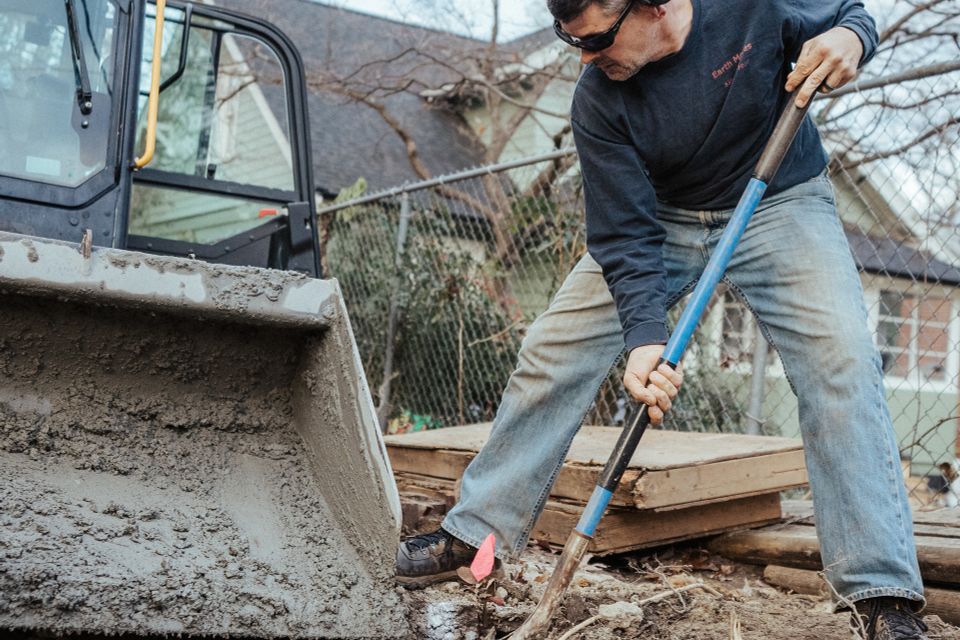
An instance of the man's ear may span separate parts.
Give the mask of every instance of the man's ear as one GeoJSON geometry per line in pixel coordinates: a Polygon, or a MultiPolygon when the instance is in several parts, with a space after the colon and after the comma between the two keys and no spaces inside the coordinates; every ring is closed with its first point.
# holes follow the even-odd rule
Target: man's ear
{"type": "Polygon", "coordinates": [[[634,7],[634,11],[638,11],[646,13],[647,17],[656,20],[662,19],[666,14],[665,4],[655,5],[642,4],[638,7],[634,7]]]}

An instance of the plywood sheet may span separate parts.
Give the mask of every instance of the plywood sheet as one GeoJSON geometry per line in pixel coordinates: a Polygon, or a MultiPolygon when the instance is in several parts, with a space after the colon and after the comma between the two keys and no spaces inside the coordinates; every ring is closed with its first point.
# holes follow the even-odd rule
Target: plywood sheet
{"type": "MultiPolygon", "coordinates": [[[[803,450],[799,439],[732,434],[684,432],[648,429],[627,468],[650,470],[665,470],[775,453],[803,450]]],[[[409,448],[444,449],[477,453],[489,437],[491,422],[391,436],[386,437],[388,445],[409,448]]],[[[594,466],[604,465],[622,429],[615,427],[583,426],[575,438],[566,459],[567,463],[594,466]]]]}
{"type": "MultiPolygon", "coordinates": [[[[726,501],[730,499],[766,494],[807,484],[807,477],[800,442],[792,439],[724,434],[709,434],[648,430],[610,503],[614,506],[667,510],[726,501]]],[[[453,480],[459,479],[470,462],[486,441],[490,428],[488,423],[386,437],[392,467],[397,471],[453,480]]],[[[588,500],[607,457],[615,445],[621,429],[605,427],[584,427],[575,437],[571,450],[551,492],[553,498],[581,502],[588,500]]]]}

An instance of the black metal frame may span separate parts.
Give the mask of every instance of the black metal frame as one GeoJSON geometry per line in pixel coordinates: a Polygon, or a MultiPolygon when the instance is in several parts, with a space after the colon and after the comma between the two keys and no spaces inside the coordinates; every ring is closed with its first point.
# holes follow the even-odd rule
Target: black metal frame
{"type": "Polygon", "coordinates": [[[134,235],[128,236],[147,251],[167,255],[180,254],[184,247],[188,248],[188,256],[207,261],[213,261],[223,258],[233,252],[270,237],[284,229],[286,225],[286,221],[282,219],[272,219],[242,234],[218,242],[214,244],[195,244],[179,241],[147,236],[134,235]]]}
{"type": "Polygon", "coordinates": [[[177,81],[183,74],[186,68],[186,64],[189,44],[190,30],[192,19],[193,5],[188,4],[185,9],[184,22],[183,20],[184,30],[180,45],[180,53],[178,61],[178,66],[174,73],[160,84],[159,89],[160,93],[177,81]]]}
{"type": "MultiPolygon", "coordinates": [[[[0,229],[51,238],[79,241],[85,229],[93,229],[94,245],[138,249],[172,255],[190,256],[233,264],[252,243],[270,242],[268,266],[260,260],[245,263],[296,270],[322,278],[314,188],[307,94],[302,58],[289,38],[271,25],[248,15],[181,0],[168,0],[167,6],[185,11],[185,45],[193,15],[232,26],[224,30],[215,24],[203,26],[212,30],[252,36],[266,43],[277,55],[284,72],[290,149],[294,163],[294,190],[288,191],[148,169],[135,171],[131,165],[135,154],[138,97],[146,2],[142,0],[109,0],[118,8],[116,46],[113,63],[115,104],[109,119],[106,166],[77,187],[60,186],[0,175],[0,229]],[[154,186],[266,201],[285,207],[288,214],[211,246],[127,235],[133,181],[154,186]]],[[[182,73],[186,54],[184,45],[177,73],[182,73]]]]}
{"type": "Polygon", "coordinates": [[[297,191],[289,191],[227,181],[207,179],[196,175],[191,175],[155,169],[145,168],[135,173],[135,181],[139,183],[217,195],[255,199],[284,204],[297,201],[300,195],[297,191]]]}
{"type": "Polygon", "coordinates": [[[220,68],[220,56],[223,43],[223,31],[215,30],[214,36],[211,40],[210,44],[211,64],[212,74],[208,76],[203,99],[200,138],[194,162],[194,175],[203,176],[211,180],[215,179],[209,173],[209,167],[205,162],[209,153],[213,122],[213,114],[216,101],[216,92],[220,68]]]}

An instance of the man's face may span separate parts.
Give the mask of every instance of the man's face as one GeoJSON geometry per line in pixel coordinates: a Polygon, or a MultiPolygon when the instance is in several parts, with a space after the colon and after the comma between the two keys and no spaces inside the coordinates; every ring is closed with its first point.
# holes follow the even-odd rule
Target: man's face
{"type": "MultiPolygon", "coordinates": [[[[641,6],[635,8],[626,16],[612,46],[597,52],[581,51],[581,61],[585,64],[592,62],[604,72],[611,80],[620,81],[627,80],[638,72],[641,68],[652,60],[657,34],[657,24],[649,7],[641,6]]],[[[609,29],[617,19],[617,15],[605,14],[598,4],[591,4],[578,17],[561,25],[566,32],[574,36],[581,37],[603,32],[609,29]]]]}

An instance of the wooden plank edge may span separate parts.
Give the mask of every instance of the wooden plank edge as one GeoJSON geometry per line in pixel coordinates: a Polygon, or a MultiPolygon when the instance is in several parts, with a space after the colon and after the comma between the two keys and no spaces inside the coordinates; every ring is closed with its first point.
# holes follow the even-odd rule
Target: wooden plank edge
{"type": "MultiPolygon", "coordinates": [[[[452,481],[460,479],[475,454],[456,450],[432,449],[408,449],[400,447],[388,447],[388,453],[394,473],[409,473],[429,476],[452,481]]],[[[600,467],[587,467],[576,465],[563,465],[551,491],[551,496],[581,501],[585,504],[589,499],[601,471],[600,467]]],[[[633,507],[634,503],[632,488],[640,474],[637,470],[628,470],[624,474],[618,489],[613,495],[610,504],[614,506],[633,507]]]]}
{"type": "MultiPolygon", "coordinates": [[[[734,501],[686,510],[677,510],[664,513],[652,511],[639,511],[632,509],[610,509],[601,521],[590,547],[590,552],[600,555],[645,549],[687,540],[711,536],[732,530],[762,526],[780,520],[779,494],[765,494],[734,501]]],[[[530,537],[536,540],[543,540],[559,547],[563,545],[570,531],[578,521],[583,506],[549,500],[530,537]]]]}
{"type": "MultiPolygon", "coordinates": [[[[937,522],[933,523],[921,522],[914,522],[913,527],[915,536],[922,536],[932,538],[943,538],[947,539],[960,540],[960,527],[954,527],[950,522],[937,522]]],[[[784,508],[784,520],[790,523],[804,526],[815,527],[815,521],[812,514],[806,515],[795,508],[784,508]]]]}
{"type": "MultiPolygon", "coordinates": [[[[707,464],[739,460],[745,460],[783,453],[804,452],[801,439],[778,436],[752,436],[744,434],[692,432],[651,428],[647,433],[653,436],[664,435],[671,438],[675,437],[690,438],[696,440],[707,440],[713,437],[747,439],[757,443],[762,442],[765,449],[758,452],[755,448],[747,447],[743,452],[713,457],[707,464]]],[[[475,456],[478,450],[475,446],[458,446],[447,442],[450,429],[457,429],[456,425],[443,430],[419,432],[415,434],[397,434],[384,437],[386,448],[401,448],[425,451],[454,451],[475,456]],[[440,438],[444,442],[437,444],[429,442],[430,437],[440,438]]],[[[589,437],[588,430],[601,429],[610,432],[611,436],[619,433],[621,428],[601,425],[584,425],[579,433],[589,437]]],[[[479,427],[485,427],[487,440],[493,423],[477,423],[463,426],[469,427],[471,434],[479,427]]],[[[588,467],[603,467],[607,459],[600,459],[589,462],[578,461],[573,463],[588,467]]],[[[676,463],[657,467],[656,471],[666,471],[687,467],[692,465],[676,463]]],[[[643,471],[644,467],[628,465],[628,469],[643,471]]],[[[487,441],[484,439],[481,446],[487,441]]]]}
{"type": "MultiPolygon", "coordinates": [[[[775,565],[768,565],[763,571],[763,579],[770,584],[798,593],[826,597],[830,595],[829,586],[818,571],[800,569],[775,565]]],[[[960,625],[960,590],[946,589],[936,587],[924,586],[924,594],[926,601],[926,606],[922,613],[926,615],[937,615],[945,622],[955,625],[960,625]]]]}
{"type": "MultiPolygon", "coordinates": [[[[931,511],[912,510],[914,532],[933,537],[960,538],[960,510],[947,508],[931,511]]],[[[812,502],[808,500],[783,500],[784,519],[789,521],[810,526],[815,525],[812,502]]]]}
{"type": "Polygon", "coordinates": [[[749,494],[763,493],[804,486],[809,483],[802,452],[787,452],[760,456],[750,459],[750,464],[744,464],[744,460],[734,460],[681,468],[668,471],[650,471],[643,473],[632,489],[636,507],[642,509],[663,507],[675,504],[706,504],[714,500],[749,494]]]}
{"type": "MultiPolygon", "coordinates": [[[[722,535],[712,541],[707,547],[713,552],[739,562],[762,565],[773,563],[801,569],[823,570],[815,528],[799,524],[790,524],[722,535]]],[[[918,560],[922,576],[925,581],[943,584],[960,586],[960,542],[950,538],[936,538],[925,536],[915,536],[918,560]]]]}
{"type": "MultiPolygon", "coordinates": [[[[773,486],[750,492],[734,495],[701,500],[691,502],[681,503],[650,507],[641,507],[635,504],[633,506],[638,510],[644,511],[649,510],[661,513],[677,510],[700,507],[716,504],[727,503],[731,501],[753,497],[760,495],[777,494],[782,491],[797,488],[799,485],[773,486]]],[[[783,518],[781,515],[781,522],[783,518]]]]}

